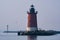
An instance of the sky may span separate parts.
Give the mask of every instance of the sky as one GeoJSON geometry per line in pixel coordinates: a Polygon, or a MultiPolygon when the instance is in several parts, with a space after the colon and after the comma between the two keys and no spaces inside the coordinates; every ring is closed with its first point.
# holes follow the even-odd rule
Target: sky
{"type": "Polygon", "coordinates": [[[60,30],[60,0],[0,0],[0,31],[4,30],[2,31],[6,30],[6,25],[9,25],[9,30],[26,30],[27,24],[27,11],[29,11],[31,5],[33,4],[35,8],[36,11],[38,11],[37,17],[37,21],[38,27],[39,29],[50,30],[60,30]]]}

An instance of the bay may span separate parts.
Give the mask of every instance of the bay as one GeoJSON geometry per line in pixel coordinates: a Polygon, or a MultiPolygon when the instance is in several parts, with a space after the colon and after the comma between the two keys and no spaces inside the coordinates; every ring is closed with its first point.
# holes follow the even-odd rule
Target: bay
{"type": "Polygon", "coordinates": [[[0,40],[60,40],[60,34],[55,35],[51,36],[17,36],[19,35],[12,33],[14,34],[10,33],[0,33],[0,40]]]}

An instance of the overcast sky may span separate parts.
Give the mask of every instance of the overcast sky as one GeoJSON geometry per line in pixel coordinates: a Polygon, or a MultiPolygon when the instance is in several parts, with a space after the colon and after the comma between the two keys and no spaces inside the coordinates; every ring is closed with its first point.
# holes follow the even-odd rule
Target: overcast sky
{"type": "Polygon", "coordinates": [[[60,0],[0,0],[0,30],[6,30],[6,26],[8,23],[9,27],[9,30],[26,30],[27,24],[27,11],[29,11],[31,5],[33,4],[35,7],[36,11],[38,11],[37,17],[38,27],[42,29],[55,30],[60,30],[60,0]]]}

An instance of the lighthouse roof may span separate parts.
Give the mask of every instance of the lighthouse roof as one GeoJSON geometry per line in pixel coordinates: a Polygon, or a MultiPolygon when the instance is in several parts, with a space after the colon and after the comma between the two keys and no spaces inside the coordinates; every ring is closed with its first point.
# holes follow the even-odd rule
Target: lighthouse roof
{"type": "Polygon", "coordinates": [[[31,4],[30,13],[35,13],[35,9],[33,4],[32,6],[31,4]]]}
{"type": "Polygon", "coordinates": [[[34,5],[31,5],[31,7],[34,7],[34,5]]]}

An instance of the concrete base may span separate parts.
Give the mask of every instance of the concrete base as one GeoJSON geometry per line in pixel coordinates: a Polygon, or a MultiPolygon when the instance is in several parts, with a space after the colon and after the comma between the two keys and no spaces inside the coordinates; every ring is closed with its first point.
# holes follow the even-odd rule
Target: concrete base
{"type": "Polygon", "coordinates": [[[36,27],[27,27],[27,31],[34,31],[39,29],[36,27]]]}

